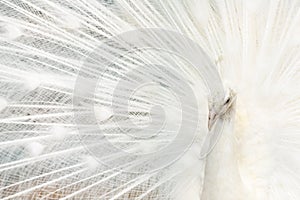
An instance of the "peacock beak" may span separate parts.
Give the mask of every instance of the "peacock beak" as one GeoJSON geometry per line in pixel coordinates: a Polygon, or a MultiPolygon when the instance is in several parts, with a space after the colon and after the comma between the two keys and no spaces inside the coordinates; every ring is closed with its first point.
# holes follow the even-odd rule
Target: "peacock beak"
{"type": "Polygon", "coordinates": [[[217,113],[213,111],[209,111],[208,122],[208,130],[211,131],[213,127],[217,120],[217,113]]]}

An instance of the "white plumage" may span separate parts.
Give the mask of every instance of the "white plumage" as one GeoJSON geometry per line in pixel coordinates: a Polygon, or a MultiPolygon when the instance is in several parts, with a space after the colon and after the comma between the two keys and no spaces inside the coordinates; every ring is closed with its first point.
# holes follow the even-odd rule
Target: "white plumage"
{"type": "MultiPolygon", "coordinates": [[[[123,0],[113,1],[91,0],[0,0],[0,195],[1,199],[145,199],[208,200],[295,200],[300,198],[300,92],[299,88],[300,80],[300,19],[299,0],[212,0],[208,1],[202,0],[123,0]],[[142,28],[157,28],[175,31],[190,38],[202,48],[218,71],[226,93],[225,99],[210,99],[204,80],[189,63],[163,51],[138,52],[131,56],[124,56],[114,62],[114,66],[108,69],[95,90],[93,99],[88,98],[86,85],[76,85],[78,74],[90,56],[107,39],[122,33],[142,28]],[[95,141],[104,142],[104,138],[96,135],[95,126],[82,126],[88,123],[91,103],[99,127],[108,141],[126,152],[141,155],[157,151],[173,141],[182,120],[192,124],[194,120],[199,120],[194,142],[172,165],[147,173],[126,173],[140,162],[123,159],[122,154],[114,152],[100,152],[100,159],[91,152],[95,141]],[[136,66],[155,63],[165,66],[165,71],[153,68],[157,73],[142,70],[130,77],[129,82],[134,83],[145,77],[158,82],[165,79],[173,83],[185,94],[176,78],[181,75],[191,87],[197,100],[199,119],[191,116],[181,120],[181,101],[163,85],[143,85],[133,96],[128,105],[129,118],[116,114],[109,103],[112,97],[112,92],[120,79],[136,66]],[[131,121],[137,130],[144,130],[149,123],[160,124],[159,120],[148,115],[153,110],[154,115],[162,109],[165,113],[166,119],[162,133],[155,139],[143,140],[132,127],[131,121]],[[224,122],[223,130],[219,140],[205,159],[201,158],[203,139],[215,130],[215,122],[224,122]],[[77,86],[86,98],[78,104],[74,104],[74,90],[77,86]],[[117,130],[116,121],[124,123],[125,131],[117,130]],[[79,123],[75,124],[74,115],[80,115],[79,123]],[[153,105],[162,106],[152,110],[153,105]],[[105,163],[119,163],[112,166],[105,163]]],[[[91,78],[100,71],[98,64],[93,63],[80,72],[91,78]]],[[[163,161],[176,154],[183,145],[179,142],[177,148],[156,158],[163,161]]],[[[175,42],[170,46],[189,49],[181,40],[175,42]]],[[[123,90],[116,99],[122,99],[128,92],[123,90]]],[[[105,58],[106,54],[102,52],[98,57],[105,58]]],[[[163,38],[156,37],[157,44],[163,38]]]]}

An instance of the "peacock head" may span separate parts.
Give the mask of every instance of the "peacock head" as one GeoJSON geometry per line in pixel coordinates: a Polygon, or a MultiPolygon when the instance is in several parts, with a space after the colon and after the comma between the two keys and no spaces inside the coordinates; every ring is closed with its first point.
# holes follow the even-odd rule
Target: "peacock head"
{"type": "Polygon", "coordinates": [[[235,104],[236,100],[236,93],[231,89],[229,89],[223,101],[217,102],[215,102],[210,105],[208,117],[208,127],[209,131],[212,130],[213,127],[218,120],[218,119],[228,115],[232,110],[235,104]]]}

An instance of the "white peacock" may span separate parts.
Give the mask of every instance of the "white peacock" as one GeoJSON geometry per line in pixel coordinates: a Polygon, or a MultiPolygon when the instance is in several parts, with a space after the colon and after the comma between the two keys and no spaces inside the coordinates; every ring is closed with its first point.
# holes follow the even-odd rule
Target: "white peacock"
{"type": "Polygon", "coordinates": [[[299,84],[300,60],[299,27],[300,19],[299,0],[223,0],[118,0],[114,1],[94,0],[0,0],[0,198],[4,200],[13,199],[123,199],[230,200],[265,200],[300,199],[300,163],[299,159],[300,143],[300,97],[299,84]],[[143,45],[152,48],[138,49],[136,41],[142,41],[143,45]],[[130,52],[124,51],[123,45],[134,51],[130,52]],[[108,43],[121,42],[121,46],[108,43]],[[194,60],[201,61],[195,66],[194,60]]]}

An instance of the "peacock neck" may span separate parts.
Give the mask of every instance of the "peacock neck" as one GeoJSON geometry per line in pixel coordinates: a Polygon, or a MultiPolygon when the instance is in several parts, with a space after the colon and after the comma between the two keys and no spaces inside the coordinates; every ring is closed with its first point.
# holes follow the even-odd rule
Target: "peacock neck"
{"type": "Polygon", "coordinates": [[[223,131],[220,137],[218,142],[212,152],[208,155],[207,160],[205,172],[204,185],[202,195],[202,200],[220,200],[218,199],[227,200],[235,200],[244,199],[243,190],[239,173],[238,164],[237,140],[236,140],[234,132],[235,126],[234,120],[235,118],[235,112],[230,114],[230,116],[226,116],[219,120],[224,120],[224,126],[223,131]]]}

